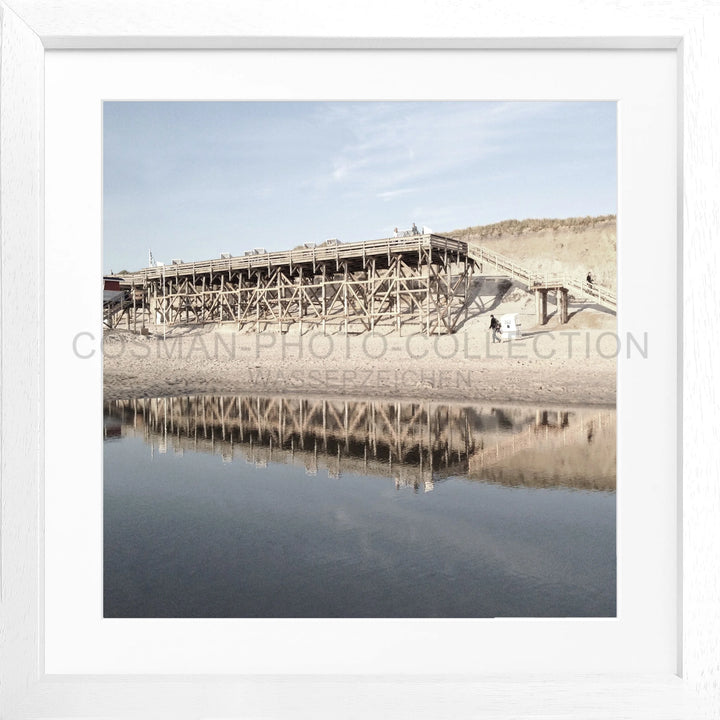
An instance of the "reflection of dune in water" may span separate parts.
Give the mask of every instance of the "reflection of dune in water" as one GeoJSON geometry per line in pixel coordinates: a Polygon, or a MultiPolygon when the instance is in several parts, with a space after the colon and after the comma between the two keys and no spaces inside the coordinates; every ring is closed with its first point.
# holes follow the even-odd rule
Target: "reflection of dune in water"
{"type": "Polygon", "coordinates": [[[616,417],[614,411],[603,411],[578,417],[575,423],[568,422],[565,426],[536,426],[510,438],[502,438],[495,447],[490,441],[483,450],[470,457],[468,477],[510,485],[537,487],[563,486],[579,489],[612,491],[616,490],[616,417]]]}
{"type": "Polygon", "coordinates": [[[107,440],[119,435],[141,437],[156,452],[207,452],[221,455],[225,462],[241,458],[259,468],[273,462],[304,466],[308,476],[324,470],[333,478],[345,473],[393,478],[397,487],[431,490],[435,484],[451,476],[515,486],[544,487],[556,486],[608,491],[615,489],[615,411],[577,408],[565,411],[530,408],[387,401],[355,401],[339,398],[285,398],[254,396],[191,396],[105,402],[105,427],[107,440]]]}

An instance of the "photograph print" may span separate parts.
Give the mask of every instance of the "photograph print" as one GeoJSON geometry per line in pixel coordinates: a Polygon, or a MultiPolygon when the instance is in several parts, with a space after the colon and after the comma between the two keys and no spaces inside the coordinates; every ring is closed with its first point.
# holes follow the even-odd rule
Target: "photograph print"
{"type": "Polygon", "coordinates": [[[617,108],[615,102],[147,102],[103,104],[103,606],[105,618],[608,618],[617,613],[616,394],[618,353],[643,353],[643,345],[617,335],[617,108]]]}

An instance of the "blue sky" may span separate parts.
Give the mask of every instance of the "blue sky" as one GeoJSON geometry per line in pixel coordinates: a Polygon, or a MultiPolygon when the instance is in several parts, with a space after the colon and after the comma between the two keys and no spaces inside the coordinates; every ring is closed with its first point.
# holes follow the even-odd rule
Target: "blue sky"
{"type": "Polygon", "coordinates": [[[104,103],[103,192],[104,222],[103,272],[138,269],[147,265],[148,249],[162,262],[177,258],[189,261],[219,257],[222,251],[238,255],[255,246],[275,251],[334,237],[346,242],[389,237],[394,227],[427,226],[438,232],[513,219],[614,214],[617,201],[616,105],[611,102],[109,102],[104,103]]]}

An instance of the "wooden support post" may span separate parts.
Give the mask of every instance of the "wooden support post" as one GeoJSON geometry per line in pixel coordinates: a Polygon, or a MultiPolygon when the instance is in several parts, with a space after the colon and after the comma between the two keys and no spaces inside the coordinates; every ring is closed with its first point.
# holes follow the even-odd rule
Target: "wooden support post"
{"type": "Polygon", "coordinates": [[[396,329],[399,335],[401,333],[400,299],[400,256],[395,256],[395,307],[396,329]]]}
{"type": "Polygon", "coordinates": [[[467,323],[469,316],[469,296],[471,277],[471,266],[468,262],[465,256],[464,267],[464,322],[467,323]]]}
{"type": "Polygon", "coordinates": [[[368,278],[368,290],[370,294],[370,329],[372,333],[374,333],[375,325],[375,298],[377,277],[376,272],[376,260],[373,256],[371,263],[371,266],[368,278]]]}
{"type": "Polygon", "coordinates": [[[260,321],[260,305],[261,283],[261,276],[259,270],[257,272],[257,285],[255,301],[256,305],[256,333],[259,333],[260,321]]]}
{"type": "Polygon", "coordinates": [[[450,317],[453,301],[453,290],[452,283],[451,264],[448,260],[447,246],[445,251],[446,275],[446,299],[445,322],[446,329],[448,333],[452,333],[451,315],[450,317]]]}
{"type": "Polygon", "coordinates": [[[431,295],[431,272],[432,252],[430,248],[426,253],[426,266],[427,270],[426,285],[426,311],[425,315],[426,335],[430,336],[430,317],[431,295]]]}
{"type": "Polygon", "coordinates": [[[173,323],[173,316],[172,312],[174,299],[172,285],[172,279],[165,277],[163,285],[163,301],[164,313],[163,317],[165,326],[173,323]]]}
{"type": "Polygon", "coordinates": [[[157,323],[156,289],[157,285],[156,281],[150,280],[151,284],[149,290],[149,304],[150,320],[153,327],[155,327],[157,323]]]}
{"type": "Polygon", "coordinates": [[[344,312],[344,330],[346,337],[348,333],[349,314],[348,299],[348,264],[345,260],[344,265],[343,292],[344,312]]]}
{"type": "Polygon", "coordinates": [[[565,288],[559,288],[557,292],[559,317],[559,321],[562,325],[568,322],[568,290],[565,288]]]}
{"type": "MultiPolygon", "coordinates": [[[[185,295],[186,317],[186,321],[189,325],[189,316],[191,309],[191,299],[193,296],[195,288],[194,283],[192,287],[190,285],[190,280],[188,276],[185,282],[185,295]]],[[[195,316],[194,321],[197,325],[197,317],[193,308],[193,312],[195,316]]]]}
{"type": "Polygon", "coordinates": [[[326,332],[327,309],[326,304],[326,264],[324,263],[322,267],[322,279],[321,292],[322,314],[322,324],[323,334],[327,333],[326,332]]]}
{"type": "Polygon", "coordinates": [[[300,266],[299,271],[299,278],[298,280],[300,288],[299,291],[299,333],[301,337],[303,333],[303,322],[305,303],[305,295],[303,285],[303,266],[300,266]]]}
{"type": "Polygon", "coordinates": [[[148,294],[146,284],[144,280],[141,300],[142,304],[142,311],[141,332],[145,327],[145,310],[148,304],[148,294]]]}
{"type": "Polygon", "coordinates": [[[441,292],[440,283],[440,272],[438,267],[438,272],[436,278],[436,288],[437,290],[435,300],[436,321],[435,330],[436,334],[440,332],[441,315],[440,314],[440,296],[441,292]]]}
{"type": "Polygon", "coordinates": [[[237,300],[237,329],[239,332],[241,325],[241,292],[243,285],[243,275],[242,271],[238,271],[237,300]]]}
{"type": "Polygon", "coordinates": [[[282,282],[281,284],[282,276],[281,270],[277,270],[277,314],[279,321],[279,330],[282,334],[283,307],[282,298],[282,282]]]}
{"type": "Polygon", "coordinates": [[[536,317],[538,325],[545,325],[547,322],[547,289],[535,289],[536,299],[536,317]]]}
{"type": "Polygon", "coordinates": [[[224,289],[225,277],[225,273],[221,273],[220,295],[218,304],[219,316],[219,322],[222,323],[224,318],[224,304],[225,298],[224,289]]]}

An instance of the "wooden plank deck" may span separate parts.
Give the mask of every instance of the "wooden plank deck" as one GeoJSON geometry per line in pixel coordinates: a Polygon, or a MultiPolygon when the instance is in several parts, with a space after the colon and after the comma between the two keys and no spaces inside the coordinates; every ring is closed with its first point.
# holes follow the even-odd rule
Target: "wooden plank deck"
{"type": "Polygon", "coordinates": [[[184,277],[202,274],[259,268],[269,269],[281,266],[311,265],[322,262],[358,259],[363,260],[368,257],[411,252],[427,249],[458,254],[465,256],[467,252],[467,246],[465,242],[434,234],[427,234],[407,237],[389,238],[353,243],[341,243],[309,248],[301,248],[285,251],[279,251],[228,258],[150,267],[124,276],[121,282],[124,286],[138,285],[147,280],[168,277],[184,277]]]}

